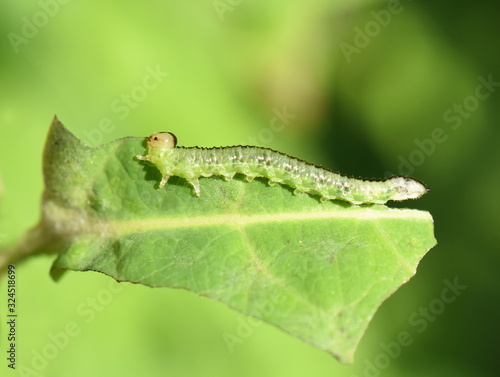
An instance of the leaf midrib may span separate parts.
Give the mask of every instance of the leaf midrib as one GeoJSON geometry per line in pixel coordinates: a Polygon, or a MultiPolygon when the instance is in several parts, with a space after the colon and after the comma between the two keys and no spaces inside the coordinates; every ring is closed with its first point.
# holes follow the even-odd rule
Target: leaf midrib
{"type": "MultiPolygon", "coordinates": [[[[177,217],[131,220],[122,221],[116,220],[110,221],[107,228],[117,234],[125,234],[140,231],[210,226],[225,225],[243,227],[247,225],[262,223],[277,223],[289,221],[305,221],[327,219],[348,219],[367,220],[386,219],[390,218],[395,219],[407,219],[433,221],[429,213],[425,211],[402,209],[375,210],[368,208],[364,209],[352,209],[329,211],[305,212],[299,212],[245,215],[241,214],[228,214],[190,217],[177,217]]],[[[99,227],[96,231],[99,233],[103,229],[99,227]]]]}

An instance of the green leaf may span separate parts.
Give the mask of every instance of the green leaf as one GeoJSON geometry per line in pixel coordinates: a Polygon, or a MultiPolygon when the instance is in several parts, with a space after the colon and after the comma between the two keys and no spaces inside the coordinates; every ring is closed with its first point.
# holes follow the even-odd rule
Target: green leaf
{"type": "Polygon", "coordinates": [[[143,138],[125,138],[97,148],[86,147],[55,118],[49,134],[44,156],[45,192],[43,202],[43,226],[52,237],[58,240],[59,256],[53,266],[52,274],[56,279],[65,269],[100,271],[120,281],[127,281],[155,287],[174,287],[187,289],[219,301],[250,316],[261,319],[331,354],[343,362],[351,362],[355,349],[378,305],[414,274],[419,261],[436,242],[433,236],[433,220],[429,213],[415,210],[393,209],[378,205],[356,207],[342,202],[330,201],[322,203],[312,195],[294,195],[292,188],[280,185],[269,186],[263,178],[249,183],[239,177],[227,182],[219,178],[201,178],[201,197],[194,196],[192,188],[182,179],[173,176],[162,190],[157,188],[162,176],[155,167],[133,157],[146,151],[143,138]]]}

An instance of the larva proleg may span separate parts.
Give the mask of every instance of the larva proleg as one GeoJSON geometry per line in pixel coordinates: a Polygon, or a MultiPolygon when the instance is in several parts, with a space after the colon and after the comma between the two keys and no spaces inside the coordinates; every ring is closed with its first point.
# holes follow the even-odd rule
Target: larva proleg
{"type": "Polygon", "coordinates": [[[158,132],[147,138],[148,153],[144,156],[138,155],[138,159],[151,162],[158,168],[162,175],[162,179],[159,186],[163,187],[171,176],[178,176],[187,180],[193,187],[197,196],[201,195],[199,177],[222,176],[228,181],[236,174],[243,174],[249,182],[256,177],[264,177],[269,179],[270,184],[280,183],[295,188],[295,193],[307,193],[320,196],[321,200],[332,200],[337,199],[344,200],[357,205],[365,203],[383,204],[390,200],[399,201],[419,198],[429,190],[423,184],[411,178],[403,177],[392,177],[385,180],[364,180],[346,177],[322,167],[311,164],[299,159],[271,149],[251,146],[240,146],[205,148],[193,147],[178,147],[175,135],[168,132],[158,132]]]}

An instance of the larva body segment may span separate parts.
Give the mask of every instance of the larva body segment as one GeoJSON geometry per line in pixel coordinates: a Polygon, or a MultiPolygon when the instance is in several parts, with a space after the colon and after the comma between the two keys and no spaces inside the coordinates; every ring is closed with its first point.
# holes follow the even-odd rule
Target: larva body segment
{"type": "Polygon", "coordinates": [[[148,137],[148,145],[149,153],[145,156],[137,156],[138,159],[150,161],[157,166],[163,177],[160,187],[164,185],[170,176],[178,176],[184,178],[194,187],[196,195],[200,196],[200,190],[199,177],[222,176],[229,180],[237,173],[242,174],[250,181],[256,177],[266,177],[272,182],[284,184],[293,187],[296,191],[320,196],[322,200],[342,199],[356,205],[366,203],[384,204],[389,200],[401,200],[417,198],[424,194],[427,190],[423,184],[410,178],[394,177],[381,181],[365,181],[344,176],[277,151],[265,148],[246,146],[220,147],[210,148],[186,147],[175,147],[176,139],[172,133],[158,133],[148,137]]]}

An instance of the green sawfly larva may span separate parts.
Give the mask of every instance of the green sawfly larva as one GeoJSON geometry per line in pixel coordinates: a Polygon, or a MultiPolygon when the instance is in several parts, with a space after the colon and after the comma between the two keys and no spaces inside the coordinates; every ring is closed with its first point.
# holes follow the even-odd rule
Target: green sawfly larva
{"type": "Polygon", "coordinates": [[[397,176],[382,180],[365,180],[347,177],[322,167],[311,164],[299,159],[271,149],[252,146],[239,146],[204,148],[198,147],[178,147],[175,135],[169,132],[160,132],[152,135],[147,138],[148,153],[144,156],[138,154],[137,159],[152,162],[163,175],[159,187],[163,187],[171,176],[178,176],[187,180],[193,187],[197,196],[201,196],[199,177],[222,176],[229,181],[238,173],[244,175],[247,181],[251,181],[256,177],[264,177],[269,179],[270,184],[278,183],[290,186],[295,189],[295,193],[307,193],[320,196],[322,201],[338,199],[357,205],[365,203],[383,204],[390,200],[399,201],[419,198],[429,190],[423,184],[411,178],[397,176]]]}

